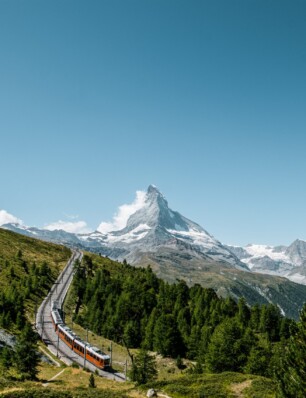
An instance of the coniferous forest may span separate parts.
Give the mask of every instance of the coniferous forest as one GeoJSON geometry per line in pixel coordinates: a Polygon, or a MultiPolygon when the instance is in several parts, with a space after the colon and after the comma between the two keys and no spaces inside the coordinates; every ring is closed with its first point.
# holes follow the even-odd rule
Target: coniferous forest
{"type": "Polygon", "coordinates": [[[306,350],[306,307],[301,314],[301,322],[296,322],[283,316],[278,308],[272,304],[249,307],[243,298],[237,302],[230,298],[220,298],[212,289],[206,289],[199,285],[188,287],[184,281],[179,281],[175,284],[170,284],[156,277],[151,268],[135,268],[125,262],[114,267],[110,260],[99,258],[100,266],[96,266],[93,261],[94,257],[85,255],[82,264],[78,263],[73,284],[73,294],[75,298],[75,321],[97,333],[131,348],[141,347],[173,358],[186,358],[196,361],[193,372],[198,373],[205,371],[216,373],[228,371],[242,372],[274,378],[278,384],[279,396],[290,397],[304,397],[305,390],[306,350]]]}

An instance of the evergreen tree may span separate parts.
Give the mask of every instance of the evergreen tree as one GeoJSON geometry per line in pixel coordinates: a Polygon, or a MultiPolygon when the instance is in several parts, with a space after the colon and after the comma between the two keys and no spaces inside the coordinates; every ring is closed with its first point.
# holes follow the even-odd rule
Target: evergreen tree
{"type": "Polygon", "coordinates": [[[269,305],[263,305],[261,312],[259,328],[261,332],[266,333],[268,337],[271,342],[274,342],[279,340],[279,336],[280,322],[281,316],[280,311],[278,307],[272,304],[267,304],[269,305]]]}
{"type": "Polygon", "coordinates": [[[279,354],[279,360],[276,369],[276,378],[278,382],[279,390],[279,396],[289,398],[304,398],[306,395],[306,304],[305,304],[300,314],[300,321],[294,329],[292,336],[290,337],[289,344],[283,346],[284,350],[279,354]]]}
{"type": "Polygon", "coordinates": [[[184,367],[184,366],[181,356],[178,356],[176,360],[176,365],[178,368],[179,369],[183,369],[184,367]]]}
{"type": "Polygon", "coordinates": [[[235,371],[239,371],[244,364],[240,357],[243,352],[241,344],[242,335],[242,331],[236,319],[231,318],[226,320],[217,326],[212,336],[208,347],[208,351],[206,357],[206,362],[208,367],[212,372],[235,371]]]}
{"type": "Polygon", "coordinates": [[[131,371],[129,373],[130,378],[138,384],[145,384],[148,382],[153,380],[157,378],[156,362],[154,357],[148,354],[147,350],[142,349],[139,353],[134,359],[132,365],[131,371]]]}
{"type": "Polygon", "coordinates": [[[18,335],[17,342],[15,348],[14,363],[17,370],[23,378],[28,379],[35,379],[38,372],[37,368],[39,361],[39,356],[37,352],[37,342],[38,338],[36,334],[32,329],[30,324],[27,323],[19,336],[18,335]]]}
{"type": "Polygon", "coordinates": [[[1,349],[0,354],[0,362],[2,366],[4,373],[6,373],[12,365],[12,351],[9,347],[5,346],[1,349]]]}
{"type": "Polygon", "coordinates": [[[237,318],[238,320],[241,325],[245,326],[248,324],[250,317],[250,310],[246,303],[246,300],[243,298],[239,298],[238,305],[238,309],[237,318]]]}
{"type": "Polygon", "coordinates": [[[267,340],[263,340],[251,348],[250,353],[248,357],[247,363],[244,369],[246,373],[264,376],[270,376],[269,372],[271,357],[272,353],[270,344],[267,340]]]}
{"type": "Polygon", "coordinates": [[[89,388],[96,388],[96,386],[95,379],[93,374],[92,372],[89,378],[89,388]]]}
{"type": "Polygon", "coordinates": [[[143,347],[148,350],[152,350],[153,348],[154,328],[155,323],[156,325],[157,316],[158,318],[157,310],[158,309],[154,308],[149,318],[145,331],[145,338],[143,342],[143,347]]]}
{"type": "Polygon", "coordinates": [[[155,326],[154,331],[154,339],[153,346],[156,351],[165,356],[177,357],[177,355],[184,355],[184,351],[185,351],[181,337],[178,330],[176,322],[172,314],[162,314],[158,319],[155,326]]]}

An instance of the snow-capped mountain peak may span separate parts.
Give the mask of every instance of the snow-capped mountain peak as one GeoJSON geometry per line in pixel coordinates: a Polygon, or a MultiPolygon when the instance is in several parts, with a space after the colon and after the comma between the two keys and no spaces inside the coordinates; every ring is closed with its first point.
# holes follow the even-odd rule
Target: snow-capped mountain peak
{"type": "Polygon", "coordinates": [[[129,216],[125,227],[120,230],[111,231],[107,234],[106,243],[121,250],[122,257],[126,258],[131,262],[136,262],[135,253],[162,252],[166,247],[176,251],[178,246],[189,252],[190,256],[204,257],[219,262],[224,262],[232,266],[247,269],[234,255],[217,240],[199,225],[183,216],[179,212],[171,210],[164,195],[160,192],[156,186],[150,185],[147,190],[142,206],[129,216]],[[133,253],[131,258],[128,253],[133,253]]]}
{"type": "Polygon", "coordinates": [[[126,227],[123,231],[128,231],[134,229],[140,224],[144,224],[148,226],[152,229],[160,228],[164,230],[186,231],[187,233],[191,228],[199,231],[203,230],[200,226],[194,223],[182,216],[177,212],[170,209],[167,201],[163,194],[154,185],[150,185],[147,190],[144,206],[129,217],[126,227]]]}

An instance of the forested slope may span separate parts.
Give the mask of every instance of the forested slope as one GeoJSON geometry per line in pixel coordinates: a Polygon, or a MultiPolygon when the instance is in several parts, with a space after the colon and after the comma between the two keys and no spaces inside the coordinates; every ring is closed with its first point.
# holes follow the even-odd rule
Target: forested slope
{"type": "Polygon", "coordinates": [[[237,304],[232,298],[219,298],[213,290],[196,285],[190,288],[182,280],[173,285],[157,278],[150,268],[136,268],[94,255],[86,255],[82,264],[79,264],[73,284],[75,320],[99,334],[118,342],[122,342],[129,347],[141,347],[158,352],[164,356],[185,357],[196,360],[199,368],[215,372],[236,371],[273,376],[275,363],[278,359],[279,348],[290,336],[290,331],[296,323],[282,316],[278,308],[272,304],[249,307],[242,298],[237,304]]]}
{"type": "Polygon", "coordinates": [[[38,306],[45,296],[61,270],[65,265],[71,254],[71,250],[63,246],[48,243],[11,232],[0,228],[0,327],[19,330],[24,326],[26,314],[32,320],[34,316],[35,306],[38,306]]]}

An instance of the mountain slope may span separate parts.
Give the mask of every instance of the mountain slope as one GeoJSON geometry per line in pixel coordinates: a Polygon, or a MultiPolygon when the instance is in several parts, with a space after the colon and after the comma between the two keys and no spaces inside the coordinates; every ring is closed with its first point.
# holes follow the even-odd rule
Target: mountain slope
{"type": "Polygon", "coordinates": [[[24,325],[24,315],[33,320],[35,308],[43,299],[70,257],[71,252],[67,247],[60,245],[56,245],[31,238],[0,228],[0,293],[1,297],[0,304],[0,326],[8,330],[14,330],[17,325],[17,329],[24,325]]]}

